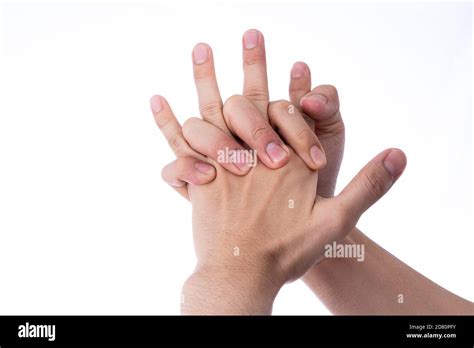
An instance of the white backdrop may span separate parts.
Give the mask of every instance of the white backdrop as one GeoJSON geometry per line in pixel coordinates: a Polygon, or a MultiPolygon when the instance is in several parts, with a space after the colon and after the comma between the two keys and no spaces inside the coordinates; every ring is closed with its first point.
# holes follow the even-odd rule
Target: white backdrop
{"type": "MultiPolygon", "coordinates": [[[[153,121],[148,102],[153,93],[167,97],[181,121],[197,114],[197,103],[192,76],[191,51],[194,44],[203,40],[213,47],[223,98],[242,91],[241,36],[246,29],[257,28],[266,36],[271,99],[287,98],[288,75],[293,62],[303,60],[313,69],[313,84],[331,83],[338,87],[347,133],[346,151],[338,187],[342,188],[359,169],[379,151],[392,146],[403,148],[408,157],[406,173],[386,196],[364,216],[358,225],[366,234],[408,264],[441,285],[466,298],[474,300],[472,194],[472,10],[470,4],[330,4],[302,2],[235,2],[161,1],[137,3],[60,2],[44,3],[3,2],[1,8],[0,124],[0,314],[179,314],[180,286],[194,266],[189,204],[160,180],[160,169],[174,157],[153,121]]],[[[330,313],[300,281],[284,287],[275,304],[274,314],[323,314],[330,313]]]]}

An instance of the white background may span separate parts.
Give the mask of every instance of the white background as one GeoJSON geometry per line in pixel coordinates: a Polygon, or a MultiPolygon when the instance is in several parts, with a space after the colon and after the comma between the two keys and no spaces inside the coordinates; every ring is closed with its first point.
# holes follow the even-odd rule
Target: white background
{"type": "MultiPolygon", "coordinates": [[[[266,37],[271,99],[287,98],[288,75],[293,62],[303,60],[311,66],[315,84],[329,83],[338,86],[347,133],[346,152],[338,186],[340,190],[366,162],[382,149],[393,146],[404,150],[408,158],[408,169],[391,191],[361,219],[359,227],[379,244],[440,285],[470,300],[474,299],[472,196],[472,13],[470,4],[313,4],[302,2],[199,2],[160,1],[139,3],[1,3],[0,123],[0,314],[178,314],[181,286],[194,264],[190,219],[191,206],[160,179],[161,168],[174,158],[154,122],[147,103],[153,94],[165,95],[181,120],[197,115],[197,100],[192,79],[191,50],[196,42],[208,42],[214,49],[217,71],[223,98],[242,91],[241,36],[246,29],[259,28],[266,37]]],[[[325,314],[330,313],[300,281],[284,287],[274,306],[274,314],[325,314]]]]}

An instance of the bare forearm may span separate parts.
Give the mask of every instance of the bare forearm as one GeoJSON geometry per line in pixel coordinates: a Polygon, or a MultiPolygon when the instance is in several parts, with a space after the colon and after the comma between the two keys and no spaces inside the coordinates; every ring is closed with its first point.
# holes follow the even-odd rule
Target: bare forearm
{"type": "Polygon", "coordinates": [[[310,269],[304,276],[304,281],[332,312],[336,314],[429,314],[433,315],[450,314],[474,314],[474,304],[448,291],[417,272],[399,260],[367,237],[356,228],[343,242],[364,245],[365,251],[364,261],[360,262],[353,258],[327,258],[310,269]]]}
{"type": "Polygon", "coordinates": [[[249,273],[243,274],[236,274],[232,272],[216,272],[197,272],[190,276],[183,286],[181,302],[181,313],[191,315],[271,315],[273,303],[280,287],[275,284],[270,280],[259,275],[249,273]]]}

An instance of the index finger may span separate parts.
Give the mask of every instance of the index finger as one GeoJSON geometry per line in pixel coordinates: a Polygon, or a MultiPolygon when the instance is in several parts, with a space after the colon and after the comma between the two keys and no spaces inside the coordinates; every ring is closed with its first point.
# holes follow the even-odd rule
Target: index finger
{"type": "Polygon", "coordinates": [[[218,127],[228,135],[231,135],[225,123],[222,111],[223,105],[218,86],[215,71],[213,56],[211,47],[203,43],[198,43],[193,50],[193,70],[195,83],[198,96],[200,113],[203,119],[204,120],[218,127]]]}

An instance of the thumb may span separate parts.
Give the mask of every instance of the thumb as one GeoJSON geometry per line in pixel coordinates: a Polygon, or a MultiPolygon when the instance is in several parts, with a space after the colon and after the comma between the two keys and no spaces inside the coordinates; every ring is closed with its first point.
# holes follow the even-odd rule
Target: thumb
{"type": "Polygon", "coordinates": [[[405,154],[400,149],[387,149],[371,160],[352,180],[337,197],[340,205],[350,221],[352,225],[355,225],[362,214],[388,191],[396,180],[400,177],[406,166],[407,160],[405,154]]]}

